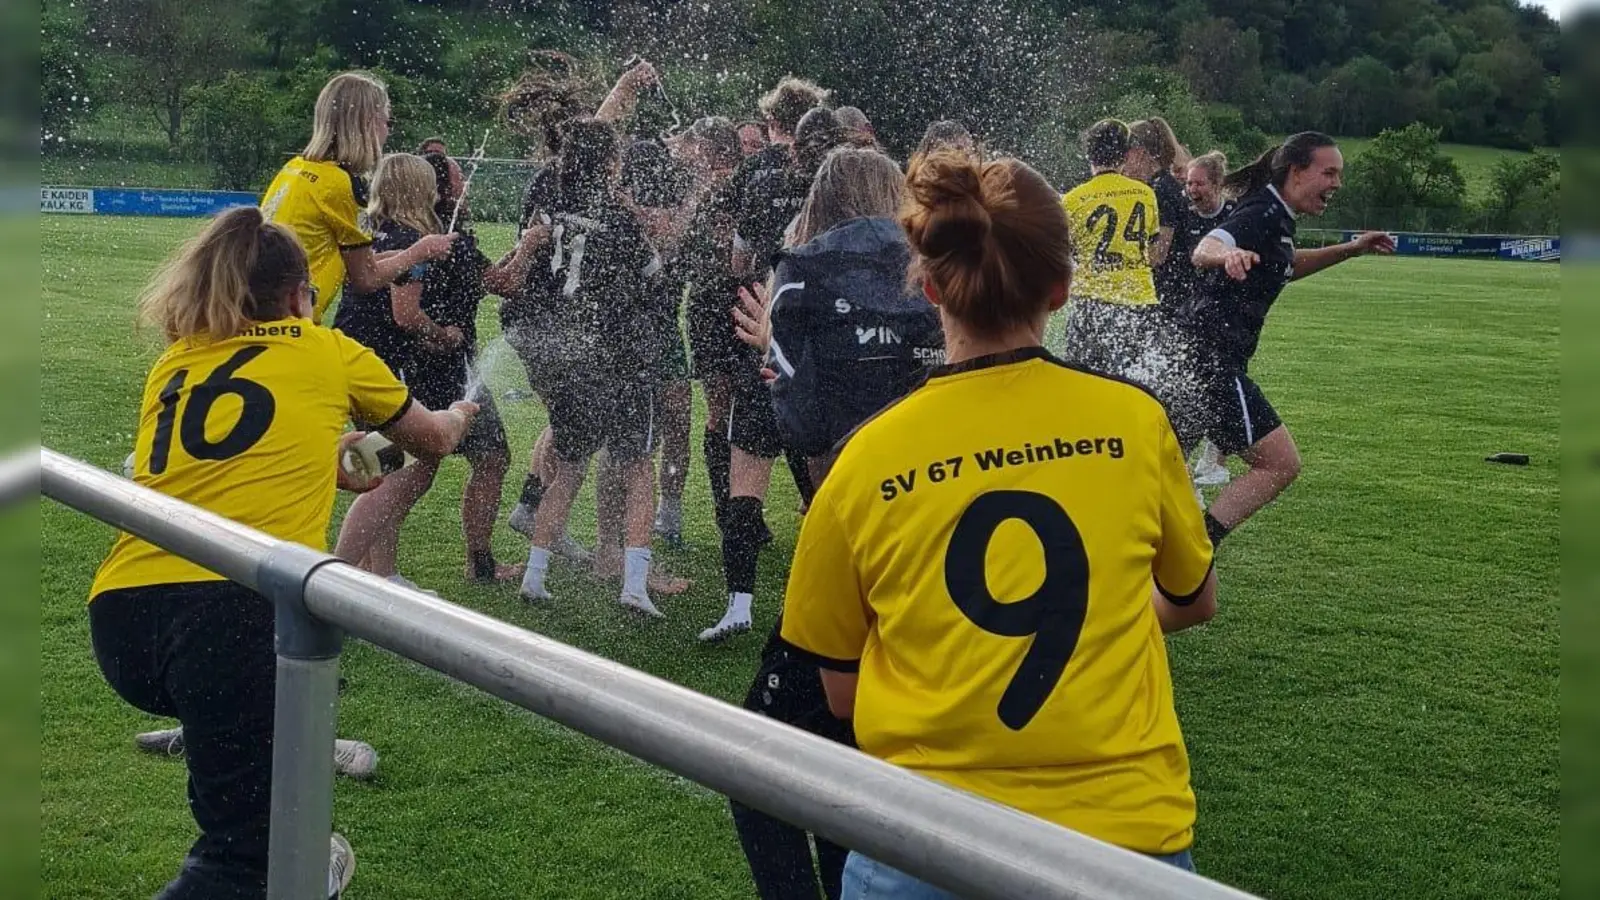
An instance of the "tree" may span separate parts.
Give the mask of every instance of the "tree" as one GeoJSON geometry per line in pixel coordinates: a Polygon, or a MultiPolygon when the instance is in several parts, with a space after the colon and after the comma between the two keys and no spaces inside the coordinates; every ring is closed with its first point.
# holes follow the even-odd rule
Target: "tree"
{"type": "Polygon", "coordinates": [[[1484,208],[1487,228],[1502,232],[1528,231],[1553,233],[1559,230],[1553,198],[1559,197],[1559,189],[1561,166],[1559,158],[1549,153],[1537,152],[1524,157],[1504,157],[1497,160],[1491,170],[1489,189],[1484,208]]]}
{"type": "Polygon", "coordinates": [[[91,114],[91,98],[100,99],[100,69],[93,51],[83,42],[84,28],[82,17],[60,7],[46,7],[41,14],[40,69],[40,116],[42,147],[62,144],[69,138],[73,129],[91,114]]]}
{"type": "Polygon", "coordinates": [[[1385,221],[1395,223],[1387,227],[1434,228],[1458,215],[1465,195],[1465,180],[1455,162],[1439,149],[1439,132],[1416,123],[1399,130],[1385,130],[1349,164],[1346,190],[1357,209],[1386,211],[1385,221]]]}
{"type": "Polygon", "coordinates": [[[1203,101],[1248,104],[1258,103],[1265,90],[1261,64],[1262,49],[1260,35],[1253,29],[1241,31],[1231,19],[1208,19],[1187,26],[1181,31],[1176,67],[1203,101]]]}
{"type": "Polygon", "coordinates": [[[185,114],[197,99],[196,90],[215,82],[234,61],[244,33],[234,4],[184,0],[95,0],[89,20],[121,54],[121,76],[128,88],[124,95],[131,103],[151,109],[173,147],[180,143],[185,114]]]}
{"type": "Polygon", "coordinates": [[[1323,121],[1322,128],[1335,134],[1363,136],[1373,134],[1394,123],[1393,106],[1397,84],[1396,74],[1381,61],[1371,56],[1362,55],[1345,63],[1324,79],[1318,90],[1319,108],[1323,121]]]}

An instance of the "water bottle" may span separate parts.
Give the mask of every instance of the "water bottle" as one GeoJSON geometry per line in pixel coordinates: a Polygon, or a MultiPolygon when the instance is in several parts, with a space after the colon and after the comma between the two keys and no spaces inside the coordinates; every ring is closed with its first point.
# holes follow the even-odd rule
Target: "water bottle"
{"type": "Polygon", "coordinates": [[[344,455],[342,463],[346,471],[369,480],[375,477],[387,476],[414,463],[415,458],[377,432],[372,432],[351,445],[344,455]]]}

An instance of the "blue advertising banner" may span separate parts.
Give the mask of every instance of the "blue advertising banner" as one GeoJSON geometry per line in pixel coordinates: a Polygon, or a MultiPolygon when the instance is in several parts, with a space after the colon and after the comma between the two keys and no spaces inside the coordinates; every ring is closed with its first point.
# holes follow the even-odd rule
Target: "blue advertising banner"
{"type": "Polygon", "coordinates": [[[258,195],[248,192],[127,188],[78,188],[42,187],[40,193],[40,211],[47,213],[102,215],[189,217],[210,216],[229,208],[258,203],[258,195]]]}
{"type": "MultiPolygon", "coordinates": [[[[1405,233],[1394,233],[1396,241],[1396,253],[1400,255],[1449,256],[1464,256],[1526,261],[1559,261],[1561,257],[1561,237],[1555,236],[1462,235],[1457,234],[1405,233]]],[[[1351,240],[1358,232],[1349,230],[1343,232],[1343,240],[1351,240]]]]}

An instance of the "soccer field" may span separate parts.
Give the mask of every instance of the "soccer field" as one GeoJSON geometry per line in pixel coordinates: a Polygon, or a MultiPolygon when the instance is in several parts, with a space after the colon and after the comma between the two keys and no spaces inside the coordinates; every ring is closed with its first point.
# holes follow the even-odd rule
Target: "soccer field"
{"type": "MultiPolygon", "coordinates": [[[[1558,266],[1489,262],[1364,258],[1289,288],[1272,316],[1254,373],[1297,438],[1306,466],[1297,485],[1225,543],[1218,559],[1221,611],[1213,624],[1171,639],[1174,678],[1200,805],[1195,861],[1206,875],[1273,898],[1544,898],[1558,893],[1558,266]],[[1531,453],[1526,469],[1484,463],[1497,450],[1531,453]]],[[[754,895],[723,798],[374,648],[352,642],[345,653],[340,734],[371,741],[383,759],[374,782],[338,784],[334,825],[351,839],[360,861],[350,897],[742,898],[754,895]]],[[[167,724],[132,710],[105,686],[90,652],[84,597],[112,530],[46,500],[42,518],[42,713],[41,860],[43,897],[148,897],[171,877],[192,838],[181,762],[136,753],[132,734],[167,724]]],[[[793,486],[780,465],[766,512],[778,540],[762,555],[755,633],[714,648],[693,639],[723,611],[719,559],[698,442],[688,496],[690,550],[657,555],[696,583],[687,595],[660,601],[668,619],[643,624],[615,608],[616,588],[557,565],[552,608],[530,609],[508,588],[466,586],[458,510],[464,462],[453,460],[408,522],[401,550],[402,572],[449,599],[730,701],[741,699],[774,616],[798,520],[793,486]]],[[[132,298],[158,263],[198,221],[54,217],[42,219],[41,421],[44,445],[116,471],[130,449],[140,388],[160,336],[133,332],[132,298]]],[[[501,403],[519,469],[543,420],[537,403],[501,403]]],[[[520,561],[527,541],[501,525],[494,540],[501,560],[520,561]]],[[[592,497],[587,489],[574,516],[574,533],[592,541],[592,497]]],[[[499,390],[518,386],[514,362],[490,376],[499,390]]],[[[505,230],[486,231],[491,257],[510,241],[505,230]]],[[[493,299],[483,306],[484,338],[496,333],[493,299]]],[[[506,483],[507,510],[521,480],[506,483]]]]}

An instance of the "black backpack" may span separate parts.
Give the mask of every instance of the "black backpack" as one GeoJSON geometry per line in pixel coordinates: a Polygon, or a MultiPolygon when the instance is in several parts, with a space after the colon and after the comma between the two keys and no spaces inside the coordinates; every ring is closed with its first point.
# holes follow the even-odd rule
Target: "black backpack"
{"type": "Polygon", "coordinates": [[[808,456],[825,455],[857,426],[920,384],[928,369],[944,362],[943,336],[936,309],[919,293],[908,290],[905,277],[910,254],[901,230],[892,220],[862,218],[839,225],[810,242],[779,254],[771,307],[772,338],[766,363],[778,376],[770,388],[781,436],[790,449],[808,456]]]}

